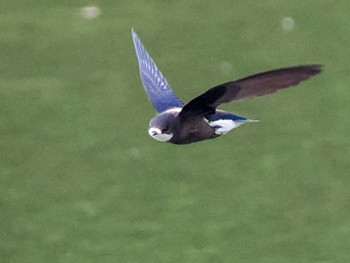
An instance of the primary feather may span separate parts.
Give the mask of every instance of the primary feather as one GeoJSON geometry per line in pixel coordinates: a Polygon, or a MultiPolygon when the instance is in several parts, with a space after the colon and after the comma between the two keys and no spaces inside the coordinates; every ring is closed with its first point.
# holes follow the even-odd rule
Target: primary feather
{"type": "Polygon", "coordinates": [[[156,65],[144,47],[139,38],[134,30],[132,30],[132,35],[135,49],[139,65],[140,74],[143,85],[146,92],[151,103],[158,113],[162,112],[170,108],[178,107],[182,107],[184,104],[173,92],[170,86],[167,81],[163,75],[158,69],[156,65]]]}
{"type": "Polygon", "coordinates": [[[227,103],[253,97],[260,96],[276,92],[281,89],[297,85],[302,81],[306,80],[321,72],[321,65],[304,65],[279,69],[265,72],[246,77],[238,80],[225,83],[212,88],[188,102],[183,108],[179,115],[179,118],[185,118],[188,114],[195,115],[202,115],[213,114],[217,106],[224,103],[227,103]]]}

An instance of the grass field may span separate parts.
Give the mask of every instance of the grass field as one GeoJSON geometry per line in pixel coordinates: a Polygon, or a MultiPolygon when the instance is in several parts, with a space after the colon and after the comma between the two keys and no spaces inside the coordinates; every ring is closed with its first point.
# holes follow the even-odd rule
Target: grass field
{"type": "Polygon", "coordinates": [[[75,1],[12,0],[2,2],[0,10],[0,262],[65,262],[270,262],[350,262],[350,86],[349,64],[350,52],[350,2],[346,0],[238,1],[145,1],[107,0],[75,1]],[[270,96],[222,106],[227,110],[262,122],[244,126],[218,139],[185,146],[177,146],[155,141],[147,135],[148,121],[155,114],[147,99],[141,84],[131,38],[131,27],[137,31],[146,47],[176,93],[186,101],[217,84],[269,69],[300,64],[320,63],[326,65],[321,75],[297,87],[270,96]],[[101,13],[94,19],[83,18],[80,9],[88,5],[97,6],[101,13]],[[295,23],[292,29],[283,29],[282,22],[285,17],[291,17],[295,23]]]}

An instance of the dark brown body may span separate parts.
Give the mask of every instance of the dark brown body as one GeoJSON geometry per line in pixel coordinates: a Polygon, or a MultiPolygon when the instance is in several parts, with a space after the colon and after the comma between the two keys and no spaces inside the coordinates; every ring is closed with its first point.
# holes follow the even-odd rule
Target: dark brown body
{"type": "Polygon", "coordinates": [[[169,142],[176,144],[188,144],[204,140],[211,139],[218,137],[219,135],[215,134],[215,129],[208,125],[208,124],[203,117],[199,118],[194,116],[193,119],[190,119],[181,125],[174,125],[173,132],[173,136],[169,142]]]}

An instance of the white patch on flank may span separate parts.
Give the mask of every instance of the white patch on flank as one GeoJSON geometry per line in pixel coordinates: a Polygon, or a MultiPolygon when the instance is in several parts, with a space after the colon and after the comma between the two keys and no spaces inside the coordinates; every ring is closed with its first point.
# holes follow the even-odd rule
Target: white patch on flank
{"type": "Polygon", "coordinates": [[[154,127],[150,127],[152,128],[149,128],[148,132],[151,137],[159,141],[164,142],[169,141],[173,136],[173,134],[169,133],[171,134],[162,133],[160,129],[154,127]]]}
{"type": "Polygon", "coordinates": [[[220,120],[209,122],[209,121],[205,119],[211,127],[215,128],[215,133],[218,135],[226,134],[227,133],[233,129],[236,128],[245,123],[245,121],[241,121],[225,120],[220,120]]]}

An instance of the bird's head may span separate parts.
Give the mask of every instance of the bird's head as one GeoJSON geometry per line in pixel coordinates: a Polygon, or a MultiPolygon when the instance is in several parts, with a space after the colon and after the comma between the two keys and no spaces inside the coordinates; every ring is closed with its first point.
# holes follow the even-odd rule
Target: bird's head
{"type": "Polygon", "coordinates": [[[155,118],[152,119],[150,123],[150,127],[148,130],[149,135],[153,138],[159,141],[164,142],[169,141],[173,136],[173,127],[175,120],[175,116],[172,114],[165,113],[157,115],[155,118]]]}

